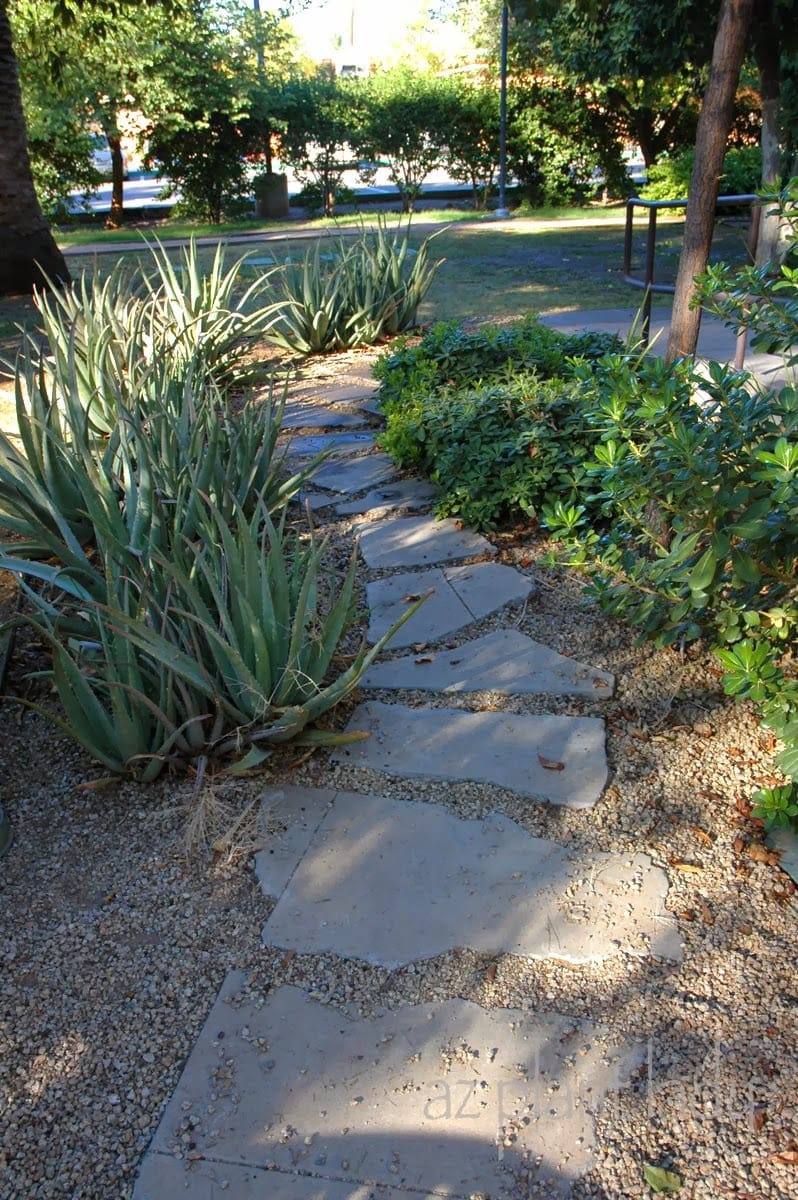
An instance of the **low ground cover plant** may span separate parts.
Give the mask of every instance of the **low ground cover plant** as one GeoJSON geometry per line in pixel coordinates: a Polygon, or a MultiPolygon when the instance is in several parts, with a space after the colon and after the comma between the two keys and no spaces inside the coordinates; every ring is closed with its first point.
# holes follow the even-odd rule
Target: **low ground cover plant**
{"type": "Polygon", "coordinates": [[[436,326],[418,342],[403,342],[380,360],[375,371],[381,383],[380,402],[388,424],[380,442],[401,467],[421,469],[440,486],[437,514],[459,517],[475,529],[488,530],[504,519],[521,516],[534,517],[552,491],[572,500],[577,497],[595,436],[585,418],[580,387],[575,381],[576,363],[590,361],[621,345],[617,338],[603,334],[563,335],[529,319],[516,325],[466,332],[452,324],[436,326]]]}

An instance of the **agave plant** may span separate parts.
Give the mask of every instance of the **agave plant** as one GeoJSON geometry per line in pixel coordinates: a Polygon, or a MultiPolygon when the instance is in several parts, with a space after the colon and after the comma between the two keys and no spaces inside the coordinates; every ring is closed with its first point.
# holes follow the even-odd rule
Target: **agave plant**
{"type": "MultiPolygon", "coordinates": [[[[86,410],[74,358],[56,396],[50,378],[23,354],[17,366],[16,403],[22,450],[0,432],[0,520],[22,540],[9,547],[16,572],[25,571],[18,559],[52,559],[78,573],[85,584],[99,600],[105,586],[102,574],[89,561],[91,547],[114,554],[120,561],[156,551],[168,556],[180,537],[193,537],[198,495],[209,494],[225,510],[229,498],[251,513],[260,503],[275,512],[303,487],[324,456],[322,452],[296,472],[287,470],[285,454],[277,449],[285,398],[248,399],[234,418],[228,400],[212,383],[196,378],[193,369],[176,379],[160,359],[140,374],[136,394],[116,399],[113,423],[108,434],[100,437],[86,410]]],[[[0,546],[0,566],[10,562],[0,546]]]]}
{"type": "Polygon", "coordinates": [[[221,390],[244,385],[259,368],[245,364],[252,342],[266,331],[278,309],[277,303],[259,304],[263,297],[272,295],[272,271],[260,272],[242,294],[238,294],[242,270],[248,255],[239,258],[226,268],[224,247],[218,243],[209,272],[202,269],[195,240],[181,250],[180,262],[175,266],[160,242],[148,245],[155,270],[143,273],[143,286],[149,298],[156,353],[167,355],[173,363],[183,364],[197,374],[199,369],[221,390]]]}
{"type": "Polygon", "coordinates": [[[442,261],[430,262],[430,245],[434,234],[424,240],[417,254],[410,245],[410,225],[391,233],[383,221],[373,230],[362,229],[354,241],[341,238],[332,243],[318,241],[305,252],[302,262],[284,264],[276,280],[283,297],[277,316],[273,318],[267,336],[283,348],[310,354],[373,344],[411,325],[442,261]]]}
{"type": "Polygon", "coordinates": [[[355,558],[337,583],[323,568],[324,544],[287,536],[284,519],[275,527],[265,507],[249,519],[235,503],[232,527],[213,500],[204,497],[201,514],[202,536],[195,541],[184,540],[171,559],[156,554],[136,572],[121,571],[109,557],[105,562],[108,603],[76,596],[72,621],[65,622],[35,593],[31,594],[39,614],[32,618],[55,648],[53,676],[66,716],[49,714],[112,773],[154,779],[166,765],[193,763],[201,767],[209,759],[228,759],[251,766],[263,760],[273,745],[300,737],[313,741],[338,741],[342,735],[322,734],[307,728],[350,692],[395,631],[418,606],[418,601],[374,647],[362,646],[348,667],[336,676],[332,670],[334,657],[353,617],[355,558]]]}

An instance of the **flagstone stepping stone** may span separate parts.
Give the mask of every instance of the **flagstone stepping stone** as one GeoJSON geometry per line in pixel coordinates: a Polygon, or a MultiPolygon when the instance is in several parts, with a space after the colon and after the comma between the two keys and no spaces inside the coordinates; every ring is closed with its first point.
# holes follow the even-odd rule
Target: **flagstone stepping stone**
{"type": "Polygon", "coordinates": [[[349,432],[340,434],[334,433],[322,435],[293,436],[288,444],[288,453],[293,457],[311,457],[325,450],[330,451],[333,455],[351,453],[355,451],[373,447],[375,444],[373,434],[365,432],[349,432]]]}
{"type": "Polygon", "coordinates": [[[327,493],[315,492],[299,492],[295,498],[295,501],[303,511],[308,503],[312,511],[331,507],[335,502],[335,497],[327,493]]]}
{"type": "Polygon", "coordinates": [[[496,555],[496,548],[480,535],[461,527],[452,519],[438,520],[433,517],[424,516],[388,519],[360,532],[360,550],[367,565],[372,568],[407,566],[417,566],[481,555],[496,555]]]}
{"type": "Polygon", "coordinates": [[[598,718],[555,715],[533,716],[494,712],[466,712],[459,710],[411,708],[373,701],[358,706],[349,721],[346,732],[368,731],[370,738],[335,750],[333,760],[398,776],[488,783],[513,792],[573,808],[593,807],[607,782],[604,722],[598,718]]]}
{"type": "Polygon", "coordinates": [[[329,811],[337,794],[333,789],[308,789],[290,786],[268,791],[264,794],[261,806],[262,823],[266,828],[266,848],[255,855],[255,870],[261,888],[266,895],[278,897],[288,884],[299,862],[309,847],[322,821],[329,811]],[[269,831],[279,825],[284,825],[284,832],[276,834],[269,831]]]}
{"type": "Polygon", "coordinates": [[[512,629],[494,632],[454,649],[413,655],[375,664],[363,676],[359,686],[369,688],[404,688],[451,692],[493,691],[505,694],[583,694],[604,698],[612,694],[615,678],[608,672],[599,672],[512,629]]]}
{"type": "Polygon", "coordinates": [[[767,845],[780,852],[780,867],[794,882],[798,883],[798,836],[794,831],[785,829],[775,828],[769,832],[765,840],[767,845]]]}
{"type": "Polygon", "coordinates": [[[322,428],[355,428],[364,426],[364,418],[361,412],[338,409],[327,406],[288,401],[283,414],[282,427],[286,429],[315,427],[322,428]]]}
{"type": "Polygon", "coordinates": [[[438,489],[431,483],[419,479],[409,478],[368,492],[363,498],[338,505],[336,511],[340,516],[365,514],[376,509],[425,508],[436,495],[438,489]]]}
{"type": "Polygon", "coordinates": [[[215,1200],[227,1197],[231,1200],[312,1200],[413,1200],[413,1193],[364,1187],[353,1189],[351,1184],[281,1172],[257,1166],[244,1166],[216,1160],[210,1156],[206,1159],[185,1161],[153,1151],[145,1159],[134,1195],[134,1200],[165,1200],[179,1197],[183,1200],[215,1200]]]}
{"type": "Polygon", "coordinates": [[[342,463],[334,462],[326,462],[315,471],[312,477],[314,485],[340,493],[353,495],[372,487],[377,486],[396,476],[394,462],[386,455],[372,454],[342,463]]]}
{"type": "Polygon", "coordinates": [[[157,1200],[178,1195],[194,1200],[213,1200],[225,1191],[242,1200],[234,1186],[243,1171],[249,1195],[317,1200],[428,1200],[433,1196],[472,1200],[477,1195],[503,1200],[522,1195],[535,1181],[553,1196],[569,1194],[575,1179],[591,1167],[595,1152],[594,1117],[643,1062],[644,1046],[622,1043],[589,1021],[509,1009],[487,1010],[461,999],[417,1005],[358,1019],[310,998],[299,988],[283,985],[263,1003],[227,1003],[243,986],[244,976],[234,972],[227,978],[156,1132],[134,1195],[135,1200],[157,1200]],[[193,1145],[187,1155],[184,1133],[193,1145]],[[168,1185],[178,1177],[179,1190],[168,1185]]]}
{"type": "Polygon", "coordinates": [[[365,378],[361,380],[354,380],[340,384],[331,383],[327,380],[321,379],[317,381],[307,380],[291,388],[291,398],[323,399],[328,404],[358,405],[373,398],[379,387],[377,380],[365,378]]]}
{"type": "Polygon", "coordinates": [[[382,637],[416,598],[432,589],[432,593],[420,608],[393,637],[390,643],[391,649],[433,642],[495,612],[513,601],[525,599],[533,592],[533,586],[529,579],[513,568],[496,563],[477,563],[467,565],[400,574],[366,584],[366,593],[370,616],[368,638],[373,644],[382,637]]]}
{"type": "Polygon", "coordinates": [[[338,792],[331,806],[326,790],[317,801],[310,792],[304,806],[306,815],[258,856],[269,895],[282,884],[293,862],[297,864],[262,932],[265,943],[301,952],[332,953],[392,969],[463,946],[490,954],[508,954],[580,964],[601,962],[621,953],[681,960],[682,945],[676,920],[666,911],[667,874],[644,854],[574,853],[551,841],[534,837],[500,812],[479,820],[464,820],[434,805],[338,792]]]}

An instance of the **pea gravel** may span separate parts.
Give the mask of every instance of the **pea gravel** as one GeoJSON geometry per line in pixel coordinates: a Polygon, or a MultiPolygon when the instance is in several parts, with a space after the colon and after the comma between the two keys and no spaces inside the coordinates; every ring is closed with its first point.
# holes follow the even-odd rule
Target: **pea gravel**
{"type": "MultiPolygon", "coordinates": [[[[646,1066],[598,1116],[596,1164],[572,1195],[616,1200],[653,1195],[641,1175],[644,1161],[677,1171],[687,1200],[793,1200],[798,1195],[796,897],[747,808],[751,791],[774,776],[772,739],[759,728],[752,709],[723,698],[714,661],[701,653],[636,647],[628,630],[582,605],[580,580],[542,566],[543,543],[524,531],[497,537],[499,559],[531,575],[535,595],[450,639],[449,645],[508,625],[617,677],[614,699],[368,693],[403,703],[603,715],[607,721],[610,786],[590,813],[539,805],[484,785],[407,781],[330,763],[327,755],[287,749],[276,758],[268,776],[219,786],[218,796],[240,811],[266,787],[293,784],[371,792],[440,804],[466,818],[499,809],[533,833],[575,847],[649,853],[670,875],[669,909],[678,917],[686,952],[682,965],[624,957],[585,967],[476,954],[466,947],[392,972],[328,955],[289,954],[260,943],[270,904],[257,890],[250,855],[186,851],[186,813],[197,810],[192,781],[165,780],[146,788],[125,784],[98,791],[83,788],[100,772],[35,713],[4,705],[1,798],[14,821],[15,843],[0,865],[0,1200],[119,1200],[131,1195],[136,1169],[227,971],[239,967],[250,974],[244,1000],[257,1002],[282,983],[292,983],[353,1015],[456,995],[479,1003],[586,1017],[646,1046],[646,1066]]],[[[26,694],[25,673],[39,664],[37,648],[22,638],[6,684],[11,693],[26,694]]],[[[332,555],[343,563],[353,528],[344,521],[329,526],[332,555]]],[[[344,384],[353,355],[319,369],[344,384]]],[[[343,726],[357,695],[336,711],[331,724],[343,726]]],[[[519,1188],[519,1200],[548,1194],[531,1183],[519,1188]]]]}

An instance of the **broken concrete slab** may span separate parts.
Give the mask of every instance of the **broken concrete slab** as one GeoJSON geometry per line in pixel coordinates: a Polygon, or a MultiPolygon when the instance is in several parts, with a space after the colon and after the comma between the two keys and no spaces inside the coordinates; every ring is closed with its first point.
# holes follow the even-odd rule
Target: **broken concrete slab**
{"type": "Polygon", "coordinates": [[[264,793],[261,803],[261,822],[264,827],[264,848],[255,854],[255,872],[262,891],[269,896],[277,897],[283,892],[299,862],[309,847],[321,822],[330,809],[336,795],[335,791],[326,789],[306,789],[287,785],[280,789],[271,789],[264,793]]]}
{"type": "MultiPolygon", "coordinates": [[[[297,1200],[340,1200],[342,1183],[350,1200],[366,1195],[384,1200],[423,1200],[435,1196],[466,1200],[478,1195],[507,1200],[537,1182],[555,1195],[567,1195],[575,1179],[592,1165],[595,1149],[594,1118],[642,1061],[643,1047],[623,1044],[591,1023],[552,1014],[538,1015],[515,1010],[486,1011],[472,1002],[457,999],[354,1019],[290,986],[282,986],[263,1003],[225,1003],[239,985],[236,972],[223,987],[163,1117],[147,1157],[134,1200],[160,1200],[177,1192],[157,1190],[157,1167],[186,1153],[183,1135],[189,1133],[193,1156],[206,1174],[241,1167],[260,1173],[265,1195],[283,1197],[287,1180],[295,1181],[297,1200]]],[[[189,1197],[217,1196],[207,1189],[189,1197]]],[[[186,1167],[186,1182],[197,1168],[186,1167]]]]}
{"type": "Polygon", "coordinates": [[[369,491],[363,498],[338,505],[336,511],[340,516],[353,515],[361,515],[377,509],[426,508],[436,495],[438,490],[433,484],[419,479],[409,478],[369,491]]]}
{"type": "Polygon", "coordinates": [[[527,796],[574,808],[593,807],[607,781],[604,722],[597,718],[553,715],[530,716],[496,712],[466,712],[461,710],[411,708],[374,701],[359,705],[349,720],[346,732],[370,732],[368,739],[334,750],[333,760],[398,776],[483,782],[527,796]]]}
{"type": "Polygon", "coordinates": [[[413,1200],[414,1194],[390,1189],[375,1189],[367,1185],[354,1187],[350,1184],[254,1166],[245,1166],[209,1158],[185,1160],[151,1151],[145,1158],[134,1193],[134,1200],[215,1200],[227,1197],[231,1200],[312,1200],[413,1200]]]}
{"type": "Polygon", "coordinates": [[[390,642],[391,649],[433,642],[478,620],[514,601],[528,598],[534,587],[529,579],[513,568],[496,563],[476,563],[467,565],[400,574],[366,584],[366,593],[370,616],[368,638],[373,644],[386,633],[412,602],[412,598],[433,590],[431,594],[416,614],[407,621],[390,642]]]}
{"type": "Polygon", "coordinates": [[[362,412],[335,408],[328,406],[291,400],[286,404],[281,425],[285,429],[320,428],[362,428],[365,422],[362,412]]]}
{"type": "Polygon", "coordinates": [[[798,836],[794,831],[780,828],[773,828],[768,834],[765,840],[768,846],[778,851],[780,855],[779,866],[794,882],[798,884],[798,836]]]}
{"type": "Polygon", "coordinates": [[[413,655],[375,664],[363,676],[360,687],[393,689],[406,688],[455,693],[475,691],[493,691],[505,694],[582,694],[604,699],[612,694],[614,679],[609,672],[599,671],[561,654],[515,630],[503,630],[494,632],[454,649],[413,655]]]}
{"type": "Polygon", "coordinates": [[[433,517],[421,516],[389,519],[362,530],[359,538],[360,549],[366,564],[372,568],[417,566],[472,557],[497,554],[495,547],[480,535],[461,527],[452,519],[438,520],[433,517]]]}
{"type": "Polygon", "coordinates": [[[387,455],[372,454],[342,462],[326,462],[315,471],[312,477],[314,485],[339,493],[354,495],[369,488],[378,486],[395,476],[395,468],[392,460],[387,455]]]}
{"type": "Polygon", "coordinates": [[[371,448],[375,445],[374,436],[369,432],[346,432],[315,435],[300,435],[292,437],[287,445],[287,452],[292,458],[312,457],[323,451],[328,451],[333,455],[344,455],[371,448]]]}
{"type": "Polygon", "coordinates": [[[300,491],[294,499],[294,503],[298,504],[303,510],[309,505],[312,511],[330,507],[335,503],[335,497],[328,493],[300,491]]]}
{"type": "Polygon", "coordinates": [[[290,393],[292,399],[311,399],[322,400],[327,403],[334,404],[358,406],[374,397],[379,388],[378,382],[371,377],[364,377],[347,379],[341,382],[332,382],[328,379],[309,380],[293,386],[290,393]]]}
{"type": "Polygon", "coordinates": [[[508,954],[580,964],[601,962],[622,953],[680,960],[682,952],[677,922],[665,908],[668,878],[645,854],[574,853],[553,842],[532,836],[500,812],[478,820],[464,820],[434,805],[340,792],[329,807],[326,791],[316,807],[311,790],[304,805],[315,812],[328,803],[305,848],[305,830],[274,840],[277,863],[295,862],[295,870],[263,930],[263,942],[299,952],[332,953],[392,969],[463,946],[489,954],[508,954]]]}

